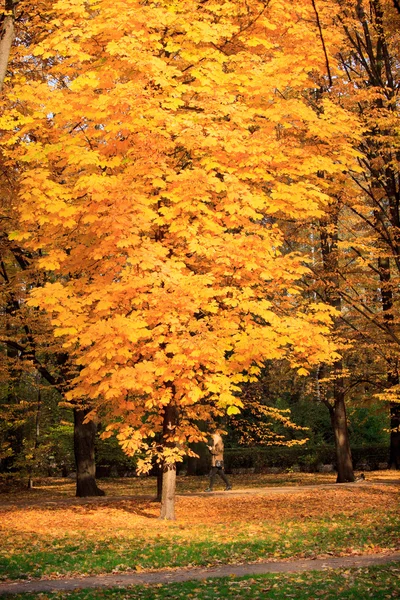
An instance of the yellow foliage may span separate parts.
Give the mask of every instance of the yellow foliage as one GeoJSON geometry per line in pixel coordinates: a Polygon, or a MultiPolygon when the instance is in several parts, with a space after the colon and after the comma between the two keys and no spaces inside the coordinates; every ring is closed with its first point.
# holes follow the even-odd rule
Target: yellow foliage
{"type": "Polygon", "coordinates": [[[317,29],[311,23],[312,6],[302,1],[297,4],[209,0],[205,3],[163,0],[153,3],[119,0],[62,0],[49,19],[47,34],[32,52],[39,60],[50,58],[48,76],[31,82],[15,77],[11,94],[21,108],[4,114],[1,122],[13,142],[4,151],[22,166],[19,197],[20,229],[16,236],[29,250],[41,250],[40,268],[57,272],[58,279],[33,293],[30,303],[51,313],[55,329],[81,368],[67,399],[89,398],[95,408],[114,424],[123,448],[130,455],[143,446],[145,439],[161,429],[165,405],[177,406],[182,424],[177,427],[171,458],[177,461],[187,440],[202,439],[191,423],[212,418],[224,411],[235,415],[243,405],[239,384],[256,376],[261,365],[268,359],[286,358],[304,375],[310,366],[333,358],[336,345],[328,338],[332,312],[322,305],[306,306],[296,284],[309,271],[304,256],[283,252],[283,236],[275,219],[282,218],[306,222],[322,215],[330,200],[320,170],[332,175],[355,166],[357,157],[352,148],[355,126],[345,110],[326,102],[321,112],[314,111],[307,101],[303,90],[314,88],[325,67],[324,53],[316,47],[317,29]]]}

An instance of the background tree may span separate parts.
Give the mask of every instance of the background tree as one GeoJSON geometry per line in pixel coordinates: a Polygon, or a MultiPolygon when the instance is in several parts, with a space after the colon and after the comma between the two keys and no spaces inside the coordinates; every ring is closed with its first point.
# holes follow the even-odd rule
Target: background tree
{"type": "Polygon", "coordinates": [[[391,428],[390,466],[397,469],[399,465],[400,439],[398,390],[399,382],[398,365],[399,342],[398,331],[399,227],[400,223],[399,210],[400,193],[399,180],[399,116],[398,105],[399,83],[399,17],[392,3],[382,0],[373,0],[366,2],[359,1],[343,5],[338,3],[329,27],[336,27],[341,37],[336,43],[335,59],[338,69],[337,89],[329,92],[337,94],[340,102],[354,113],[363,125],[363,135],[358,145],[360,152],[358,172],[349,172],[350,180],[342,185],[339,220],[335,230],[342,255],[341,268],[335,270],[342,281],[339,294],[346,307],[346,320],[357,333],[357,343],[363,345],[366,351],[358,356],[371,358],[371,349],[375,354],[373,360],[377,376],[370,372],[365,374],[364,380],[374,384],[380,398],[390,402],[391,428]],[[386,395],[380,390],[386,386],[386,395]]]}
{"type": "Polygon", "coordinates": [[[344,341],[339,350],[343,358],[331,368],[319,368],[313,375],[316,382],[315,397],[326,402],[339,437],[344,440],[339,467],[338,479],[352,479],[352,464],[348,436],[339,433],[346,423],[345,398],[357,394],[368,396],[371,388],[383,399],[391,401],[391,441],[390,464],[396,467],[398,440],[398,323],[397,308],[399,195],[398,148],[398,54],[399,50],[398,17],[391,2],[380,2],[314,3],[319,29],[319,39],[324,48],[326,70],[315,89],[307,92],[310,104],[317,111],[324,110],[320,100],[326,97],[353,113],[355,131],[359,122],[363,125],[354,138],[354,148],[359,151],[358,166],[329,177],[321,167],[320,176],[325,179],[330,201],[326,214],[308,227],[292,221],[281,222],[290,250],[312,246],[313,276],[305,278],[310,296],[327,302],[339,311],[334,331],[344,341]],[[383,393],[385,387],[392,391],[383,393]],[[341,424],[335,423],[337,415],[341,424]]]}

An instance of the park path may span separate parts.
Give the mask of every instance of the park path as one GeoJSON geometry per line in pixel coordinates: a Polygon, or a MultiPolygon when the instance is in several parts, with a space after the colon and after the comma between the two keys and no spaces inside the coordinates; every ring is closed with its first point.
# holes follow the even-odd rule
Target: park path
{"type": "Polygon", "coordinates": [[[72,591],[77,589],[118,587],[123,588],[136,585],[155,584],[166,584],[191,580],[200,580],[233,576],[238,577],[271,573],[292,573],[316,570],[359,568],[386,564],[390,562],[400,562],[400,552],[393,553],[362,555],[281,561],[225,565],[212,568],[198,568],[166,570],[149,572],[109,574],[51,580],[41,580],[21,582],[0,583],[0,596],[7,594],[34,593],[58,591],[72,591]]]}

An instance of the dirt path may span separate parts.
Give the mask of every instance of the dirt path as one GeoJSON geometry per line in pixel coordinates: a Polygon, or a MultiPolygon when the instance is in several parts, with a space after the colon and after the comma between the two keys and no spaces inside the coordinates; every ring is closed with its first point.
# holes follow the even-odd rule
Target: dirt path
{"type": "Polygon", "coordinates": [[[0,583],[0,595],[9,594],[49,592],[54,591],[71,591],[81,588],[105,588],[118,587],[123,588],[134,585],[153,584],[165,584],[176,582],[233,576],[240,577],[247,575],[257,575],[271,573],[287,573],[344,568],[355,568],[386,564],[390,562],[400,562],[400,552],[395,553],[363,555],[359,556],[333,557],[321,559],[305,559],[292,561],[262,562],[250,564],[240,564],[226,565],[215,568],[200,568],[165,570],[154,572],[110,574],[52,580],[42,580],[22,582],[0,583]]]}
{"type": "MultiPolygon", "coordinates": [[[[305,485],[269,486],[249,488],[234,488],[228,492],[231,495],[267,495],[271,493],[282,494],[294,494],[312,490],[334,489],[338,489],[342,488],[349,489],[356,487],[369,487],[393,485],[400,485],[400,479],[384,480],[385,481],[375,480],[368,481],[364,480],[348,483],[329,483],[305,485]]],[[[228,493],[222,489],[215,489],[212,493],[200,492],[192,492],[177,494],[178,495],[186,496],[195,495],[203,496],[212,495],[225,495],[228,493]]]]}

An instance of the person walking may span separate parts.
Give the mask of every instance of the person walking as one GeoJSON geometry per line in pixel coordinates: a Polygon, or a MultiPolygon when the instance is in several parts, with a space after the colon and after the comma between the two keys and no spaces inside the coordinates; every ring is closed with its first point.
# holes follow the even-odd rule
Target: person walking
{"type": "Polygon", "coordinates": [[[212,456],[211,462],[211,466],[209,487],[204,491],[208,492],[212,492],[215,479],[217,474],[224,481],[226,488],[225,486],[225,491],[233,489],[224,471],[224,446],[222,438],[219,433],[216,432],[212,434],[211,439],[212,440],[211,445],[207,446],[212,456]]]}

